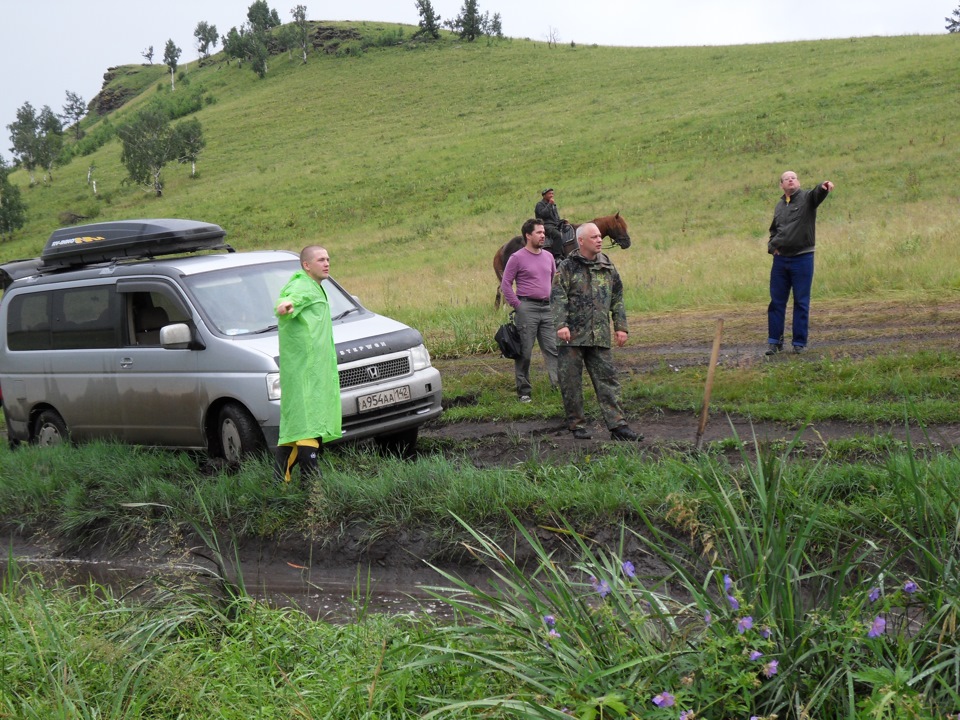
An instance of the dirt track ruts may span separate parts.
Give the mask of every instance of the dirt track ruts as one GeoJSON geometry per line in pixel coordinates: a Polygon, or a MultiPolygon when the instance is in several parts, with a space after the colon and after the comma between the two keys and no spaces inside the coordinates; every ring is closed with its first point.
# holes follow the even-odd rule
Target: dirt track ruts
{"type": "MultiPolygon", "coordinates": [[[[952,295],[944,300],[916,302],[851,300],[817,303],[815,296],[811,313],[810,345],[806,353],[797,357],[788,351],[771,362],[814,362],[825,357],[835,360],[885,356],[921,350],[960,352],[960,296],[952,295]]],[[[708,366],[718,318],[724,319],[717,373],[728,367],[744,368],[772,361],[764,356],[766,333],[766,307],[729,308],[649,314],[631,319],[629,345],[613,352],[620,373],[635,375],[664,367],[708,366]]],[[[588,453],[597,453],[610,443],[609,435],[600,423],[592,426],[593,440],[574,441],[559,417],[544,420],[432,423],[420,431],[423,439],[452,443],[477,466],[509,465],[531,460],[563,462],[588,453]]],[[[736,436],[751,443],[793,439],[802,430],[800,439],[810,448],[829,440],[887,434],[901,440],[909,437],[913,445],[949,448],[960,444],[960,412],[958,422],[925,428],[905,427],[902,422],[883,424],[820,422],[805,428],[783,423],[754,422],[744,417],[729,418],[711,413],[702,441],[708,443],[736,436]]],[[[700,414],[658,411],[634,415],[630,422],[646,436],[640,450],[656,456],[666,449],[689,449],[695,444],[700,414]]],[[[503,377],[504,392],[512,392],[513,375],[512,362],[493,355],[436,361],[444,378],[476,372],[495,373],[503,377]]],[[[543,371],[535,349],[534,373],[543,371]]]]}

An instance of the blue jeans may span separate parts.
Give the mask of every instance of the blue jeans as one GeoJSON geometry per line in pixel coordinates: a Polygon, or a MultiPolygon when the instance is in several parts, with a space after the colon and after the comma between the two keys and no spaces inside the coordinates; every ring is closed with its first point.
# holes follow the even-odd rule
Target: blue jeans
{"type": "Polygon", "coordinates": [[[808,339],[809,314],[811,291],[814,272],[814,252],[788,257],[774,254],[770,277],[770,303],[768,307],[768,343],[782,345],[784,333],[786,307],[792,289],[793,297],[792,344],[796,347],[806,347],[808,339]]]}

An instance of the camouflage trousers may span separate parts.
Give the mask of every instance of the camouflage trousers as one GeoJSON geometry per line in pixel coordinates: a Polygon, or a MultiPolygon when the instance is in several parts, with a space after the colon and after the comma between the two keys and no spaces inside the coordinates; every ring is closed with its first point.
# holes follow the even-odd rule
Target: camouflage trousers
{"type": "Polygon", "coordinates": [[[591,346],[575,346],[559,345],[558,350],[558,376],[568,429],[572,430],[585,427],[586,423],[583,406],[583,370],[585,366],[593,384],[606,427],[611,430],[626,424],[620,401],[620,386],[612,360],[612,354],[610,348],[591,346]]]}

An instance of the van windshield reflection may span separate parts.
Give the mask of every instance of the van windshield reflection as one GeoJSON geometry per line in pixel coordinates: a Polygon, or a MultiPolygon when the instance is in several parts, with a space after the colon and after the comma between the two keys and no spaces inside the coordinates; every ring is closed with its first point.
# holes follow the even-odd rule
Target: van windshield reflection
{"type": "MultiPolygon", "coordinates": [[[[260,264],[227,270],[221,270],[188,276],[184,280],[203,312],[207,321],[220,333],[228,336],[260,334],[276,330],[277,323],[274,309],[283,287],[299,266],[294,262],[260,264]]],[[[332,317],[340,317],[359,310],[352,299],[330,280],[325,280],[322,284],[329,300],[332,317]]]]}

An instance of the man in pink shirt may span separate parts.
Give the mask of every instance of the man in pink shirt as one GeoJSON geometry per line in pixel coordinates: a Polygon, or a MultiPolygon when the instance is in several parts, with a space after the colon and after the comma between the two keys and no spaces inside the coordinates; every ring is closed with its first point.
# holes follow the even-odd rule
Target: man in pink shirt
{"type": "Polygon", "coordinates": [[[543,221],[531,218],[524,223],[520,230],[526,245],[508,258],[502,278],[501,292],[507,303],[516,310],[515,322],[520,332],[522,347],[522,356],[515,360],[516,387],[519,401],[525,403],[531,402],[532,388],[529,373],[534,340],[538,343],[545,362],[552,388],[558,387],[557,368],[557,346],[550,301],[553,277],[556,270],[553,256],[548,252],[544,252],[545,234],[543,221]]]}

